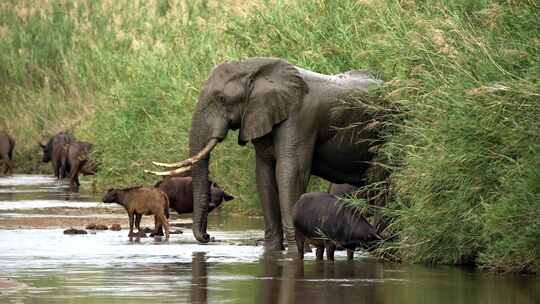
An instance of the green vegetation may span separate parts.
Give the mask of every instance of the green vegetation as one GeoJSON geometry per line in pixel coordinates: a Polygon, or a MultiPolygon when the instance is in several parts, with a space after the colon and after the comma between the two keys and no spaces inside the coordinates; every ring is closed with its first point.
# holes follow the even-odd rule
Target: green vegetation
{"type": "MultiPolygon", "coordinates": [[[[495,270],[514,271],[540,271],[540,265],[540,119],[540,91],[538,81],[540,74],[540,22],[536,1],[356,1],[264,1],[250,5],[228,0],[219,5],[209,1],[105,1],[10,1],[0,3],[0,126],[14,134],[18,142],[16,155],[19,171],[38,170],[40,155],[36,144],[43,136],[65,129],[73,130],[78,138],[96,142],[102,167],[97,180],[100,190],[110,185],[150,184],[156,179],[143,173],[152,160],[175,161],[187,155],[187,134],[198,91],[212,66],[225,60],[257,56],[282,57],[297,65],[324,73],[335,73],[354,68],[367,68],[379,72],[388,83],[386,98],[400,105],[403,114],[395,122],[398,131],[390,135],[384,151],[396,168],[391,178],[396,200],[386,211],[393,219],[388,231],[398,234],[400,241],[392,246],[404,261],[455,264],[472,263],[495,270]]],[[[257,211],[251,149],[236,146],[234,133],[213,155],[212,170],[215,179],[242,201],[233,208],[257,211]]]]}

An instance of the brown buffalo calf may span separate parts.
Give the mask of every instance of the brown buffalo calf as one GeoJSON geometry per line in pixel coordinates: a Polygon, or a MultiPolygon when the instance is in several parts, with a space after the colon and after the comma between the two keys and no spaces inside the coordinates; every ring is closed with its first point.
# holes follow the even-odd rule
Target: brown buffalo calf
{"type": "Polygon", "coordinates": [[[303,260],[304,254],[304,246],[306,241],[317,248],[316,255],[317,259],[322,260],[324,249],[326,249],[327,259],[334,260],[334,252],[337,246],[347,249],[348,259],[352,259],[354,255],[354,250],[358,247],[365,246],[375,241],[380,239],[376,231],[358,211],[356,208],[347,204],[335,196],[327,193],[320,192],[304,193],[296,203],[293,209],[293,219],[295,227],[296,239],[299,258],[303,260]]]}
{"type": "Polygon", "coordinates": [[[167,240],[169,237],[169,224],[167,219],[169,216],[169,202],[166,194],[162,191],[156,188],[138,187],[131,187],[133,188],[117,189],[109,189],[103,198],[103,203],[117,203],[123,206],[126,210],[128,214],[130,228],[128,237],[134,236],[133,229],[133,223],[141,234],[140,222],[143,215],[154,215],[155,227],[154,234],[162,224],[165,228],[165,233],[167,240]]]}
{"type": "Polygon", "coordinates": [[[12,162],[13,156],[13,151],[15,144],[15,140],[8,134],[4,131],[0,131],[0,159],[4,164],[4,174],[12,174],[13,168],[12,162]]]}

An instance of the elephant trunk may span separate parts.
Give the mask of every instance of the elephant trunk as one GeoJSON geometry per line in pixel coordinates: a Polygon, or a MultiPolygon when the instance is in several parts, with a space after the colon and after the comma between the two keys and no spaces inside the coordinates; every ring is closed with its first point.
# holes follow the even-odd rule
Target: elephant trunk
{"type": "MultiPolygon", "coordinates": [[[[192,164],[191,170],[192,174],[193,198],[193,232],[195,237],[199,242],[205,243],[211,239],[207,232],[207,218],[209,210],[210,194],[209,175],[209,167],[210,151],[207,151],[203,157],[196,162],[192,164]]],[[[222,117],[203,111],[198,110],[194,113],[190,133],[189,143],[191,156],[201,155],[200,152],[207,149],[211,143],[222,140],[228,131],[227,120],[222,117]]]]}

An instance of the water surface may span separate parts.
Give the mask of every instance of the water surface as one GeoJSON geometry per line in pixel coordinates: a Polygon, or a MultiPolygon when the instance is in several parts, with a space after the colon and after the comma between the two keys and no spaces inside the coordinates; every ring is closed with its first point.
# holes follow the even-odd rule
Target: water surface
{"type": "Polygon", "coordinates": [[[55,303],[62,302],[87,303],[367,303],[540,303],[540,281],[537,277],[514,275],[499,275],[455,267],[430,267],[379,263],[374,259],[359,253],[355,261],[347,261],[345,252],[337,252],[335,262],[316,262],[312,253],[307,255],[304,264],[283,253],[265,253],[259,242],[263,235],[261,219],[233,216],[215,211],[210,218],[209,231],[216,241],[206,245],[197,244],[189,230],[182,234],[174,234],[169,241],[147,238],[128,240],[127,231],[100,231],[84,235],[64,235],[60,226],[35,228],[31,225],[34,218],[53,217],[63,223],[62,219],[79,221],[85,218],[125,220],[122,208],[99,203],[97,197],[69,192],[65,184],[49,177],[26,175],[0,179],[0,277],[7,277],[26,283],[27,287],[13,291],[0,291],[0,303],[55,303]],[[6,225],[13,219],[25,219],[28,226],[21,228],[6,225]]]}

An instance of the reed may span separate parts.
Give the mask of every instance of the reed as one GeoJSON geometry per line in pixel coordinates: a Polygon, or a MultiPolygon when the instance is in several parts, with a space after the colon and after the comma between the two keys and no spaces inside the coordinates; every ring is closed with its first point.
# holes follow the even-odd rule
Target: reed
{"type": "MultiPolygon", "coordinates": [[[[211,68],[224,60],[258,56],[282,57],[297,65],[323,73],[336,73],[355,68],[366,68],[378,72],[387,82],[384,99],[399,105],[401,112],[392,122],[396,130],[388,134],[383,152],[394,168],[391,181],[395,199],[385,211],[393,219],[389,229],[400,237],[392,246],[403,261],[455,264],[471,263],[490,269],[508,271],[538,271],[540,267],[539,164],[540,135],[539,70],[540,26],[537,3],[533,1],[443,0],[417,1],[354,1],[292,1],[224,2],[167,0],[151,1],[93,1],[27,0],[3,2],[0,7],[0,126],[14,134],[18,142],[16,158],[20,173],[48,169],[39,164],[38,140],[59,130],[70,129],[80,138],[95,142],[101,165],[97,181],[99,188],[153,183],[155,178],[143,174],[152,160],[171,161],[187,156],[187,133],[197,95],[211,68]]],[[[212,172],[216,181],[239,199],[228,208],[255,213],[259,212],[254,183],[253,149],[239,147],[230,139],[213,152],[212,172]]],[[[318,181],[310,189],[322,189],[325,183],[318,181]]]]}

